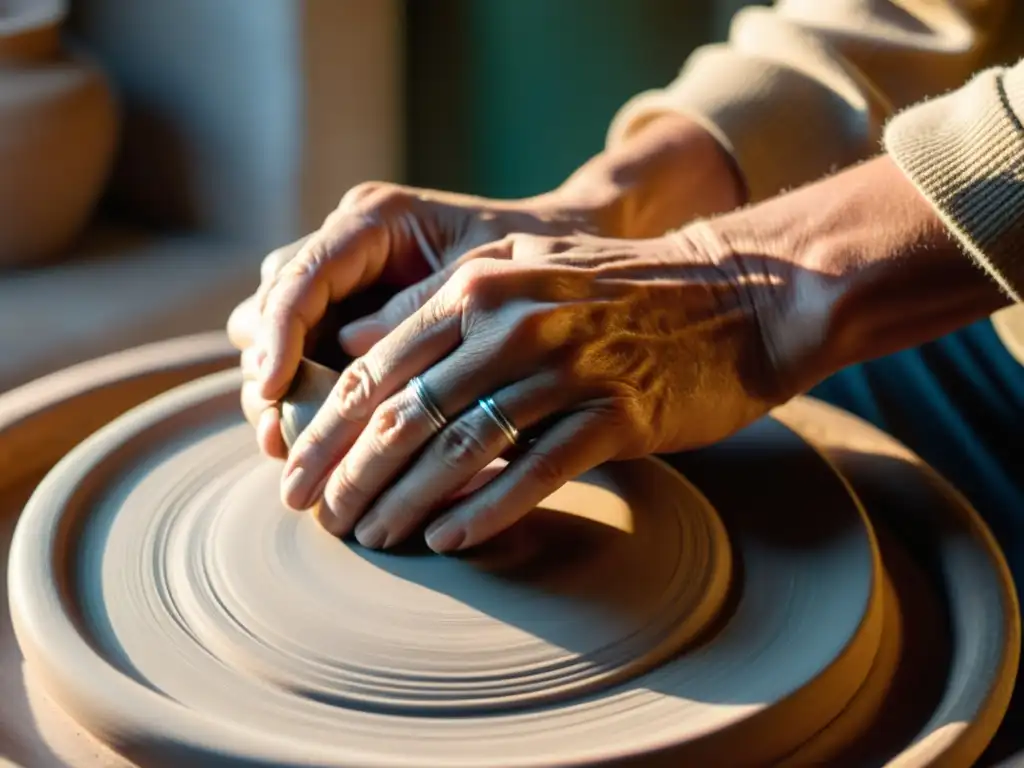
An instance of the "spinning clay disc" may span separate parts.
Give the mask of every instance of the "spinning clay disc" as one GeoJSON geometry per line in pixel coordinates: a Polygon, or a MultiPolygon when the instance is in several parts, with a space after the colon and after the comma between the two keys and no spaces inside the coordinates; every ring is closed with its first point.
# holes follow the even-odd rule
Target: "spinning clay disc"
{"type": "MultiPolygon", "coordinates": [[[[65,456],[40,483],[21,516],[11,549],[8,586],[19,646],[51,695],[83,727],[139,765],[505,766],[630,765],[839,765],[857,745],[876,745],[881,762],[970,764],[991,736],[1009,697],[1002,680],[1015,674],[1019,636],[1015,599],[1000,555],[985,530],[955,495],[921,496],[934,518],[938,577],[903,551],[899,537],[877,527],[830,454],[844,439],[822,439],[824,455],[798,434],[842,418],[800,400],[777,417],[763,420],[719,446],[685,456],[605,465],[563,487],[507,533],[464,557],[440,557],[414,546],[395,553],[371,551],[327,535],[310,515],[289,512],[278,502],[279,463],[260,456],[238,408],[240,373],[227,370],[175,388],[115,419],[65,456]],[[949,625],[954,642],[945,655],[912,657],[902,643],[921,640],[916,626],[937,637],[949,625]],[[969,616],[963,590],[985,589],[985,610],[969,616]],[[918,709],[885,710],[907,688],[917,688],[918,709]],[[945,566],[960,568],[958,587],[941,580],[945,566]],[[935,696],[929,696],[915,680],[932,680],[935,696]]],[[[892,442],[853,419],[843,430],[878,447],[892,442]]]]}

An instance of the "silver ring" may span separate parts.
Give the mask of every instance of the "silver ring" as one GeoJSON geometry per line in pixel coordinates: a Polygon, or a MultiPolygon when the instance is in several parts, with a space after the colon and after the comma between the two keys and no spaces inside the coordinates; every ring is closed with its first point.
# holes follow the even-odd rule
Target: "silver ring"
{"type": "Polygon", "coordinates": [[[419,376],[414,376],[408,383],[420,406],[427,416],[436,431],[442,430],[447,425],[447,420],[442,412],[433,400],[423,381],[419,376]]]}
{"type": "Polygon", "coordinates": [[[492,397],[488,397],[477,402],[484,412],[501,430],[510,443],[514,445],[517,443],[519,436],[519,430],[505,414],[499,408],[492,397]]]}

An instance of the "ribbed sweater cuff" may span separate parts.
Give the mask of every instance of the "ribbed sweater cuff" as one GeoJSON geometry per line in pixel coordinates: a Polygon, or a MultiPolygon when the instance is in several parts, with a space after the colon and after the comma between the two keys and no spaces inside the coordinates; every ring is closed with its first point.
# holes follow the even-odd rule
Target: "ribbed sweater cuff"
{"type": "Polygon", "coordinates": [[[889,122],[883,135],[887,152],[936,209],[969,254],[984,268],[1016,302],[1024,297],[1024,125],[1024,61],[1011,69],[990,69],[979,74],[960,90],[908,109],[889,122]]]}

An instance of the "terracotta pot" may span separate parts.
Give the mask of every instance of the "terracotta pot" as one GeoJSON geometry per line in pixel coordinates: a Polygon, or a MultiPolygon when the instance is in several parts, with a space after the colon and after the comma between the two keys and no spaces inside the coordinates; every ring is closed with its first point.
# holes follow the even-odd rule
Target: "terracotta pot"
{"type": "Polygon", "coordinates": [[[26,265],[57,256],[69,246],[89,218],[107,180],[115,151],[118,118],[114,97],[104,73],[85,56],[65,50],[60,41],[60,26],[67,12],[65,0],[0,0],[0,169],[0,266],[26,265]]]}

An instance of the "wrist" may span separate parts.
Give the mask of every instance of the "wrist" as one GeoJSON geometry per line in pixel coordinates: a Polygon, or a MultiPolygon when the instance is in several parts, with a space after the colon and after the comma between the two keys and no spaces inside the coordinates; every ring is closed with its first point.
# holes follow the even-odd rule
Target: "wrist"
{"type": "Polygon", "coordinates": [[[845,366],[917,346],[985,317],[1008,303],[997,285],[964,254],[933,208],[887,156],[880,157],[811,185],[709,223],[710,230],[732,258],[739,260],[740,281],[760,283],[749,289],[773,364],[795,393],[806,389],[845,366]]]}
{"type": "Polygon", "coordinates": [[[691,119],[678,114],[666,114],[647,123],[624,140],[591,159],[551,194],[565,206],[584,211],[595,221],[596,227],[604,236],[636,239],[659,236],[692,220],[732,210],[743,203],[745,194],[743,184],[730,156],[707,130],[691,119]]]}

